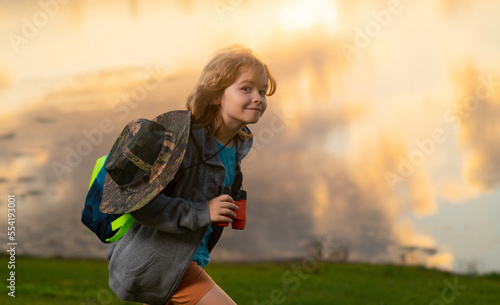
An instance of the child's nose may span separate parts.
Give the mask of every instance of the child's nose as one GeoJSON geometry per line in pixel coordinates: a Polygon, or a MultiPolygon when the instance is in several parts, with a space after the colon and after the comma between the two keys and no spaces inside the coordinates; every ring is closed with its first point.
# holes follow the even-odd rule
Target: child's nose
{"type": "Polygon", "coordinates": [[[263,100],[261,95],[257,92],[258,93],[254,93],[252,99],[252,101],[258,103],[262,103],[263,100]]]}

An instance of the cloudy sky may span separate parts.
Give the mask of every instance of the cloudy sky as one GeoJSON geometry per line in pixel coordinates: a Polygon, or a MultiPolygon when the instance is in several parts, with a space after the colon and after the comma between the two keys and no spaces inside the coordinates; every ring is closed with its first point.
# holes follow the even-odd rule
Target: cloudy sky
{"type": "MultiPolygon", "coordinates": [[[[136,117],[151,118],[165,111],[184,108],[184,100],[211,53],[227,45],[237,43],[251,47],[272,69],[278,81],[278,92],[269,99],[269,107],[261,122],[251,127],[256,138],[253,151],[244,162],[245,187],[249,192],[249,227],[243,232],[228,230],[213,255],[215,259],[252,259],[288,258],[306,254],[309,241],[320,236],[341,242],[350,249],[350,259],[379,262],[393,259],[394,246],[412,246],[438,249],[436,254],[425,259],[426,265],[458,270],[470,262],[483,271],[500,271],[499,183],[500,179],[500,58],[500,27],[494,26],[500,6],[490,1],[471,0],[377,1],[305,0],[268,2],[212,0],[168,1],[18,1],[0,0],[0,191],[1,217],[6,221],[7,195],[16,195],[19,251],[25,254],[102,257],[105,249],[79,221],[94,160],[107,153],[125,124],[136,117]]],[[[6,231],[0,241],[6,244],[6,231]]]]}

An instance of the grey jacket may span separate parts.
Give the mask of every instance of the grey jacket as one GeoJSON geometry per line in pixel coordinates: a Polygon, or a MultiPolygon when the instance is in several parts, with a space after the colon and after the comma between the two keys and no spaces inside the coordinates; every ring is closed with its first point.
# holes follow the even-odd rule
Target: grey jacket
{"type": "MultiPolygon", "coordinates": [[[[109,260],[109,285],[121,300],[146,303],[153,305],[165,304],[172,296],[203,238],[207,226],[211,225],[208,201],[218,195],[218,186],[222,185],[226,171],[218,156],[199,164],[198,163],[216,154],[218,150],[214,137],[207,137],[205,128],[192,130],[181,166],[174,178],[162,193],[145,206],[131,214],[137,221],[128,231],[122,239],[111,244],[107,251],[106,255],[109,260]]],[[[233,191],[240,188],[242,179],[240,163],[250,150],[252,143],[251,139],[237,145],[236,179],[232,187],[233,191]]],[[[215,226],[208,244],[209,252],[215,246],[222,232],[222,227],[215,226]]],[[[251,133],[248,128],[244,127],[244,132],[251,133]]]]}

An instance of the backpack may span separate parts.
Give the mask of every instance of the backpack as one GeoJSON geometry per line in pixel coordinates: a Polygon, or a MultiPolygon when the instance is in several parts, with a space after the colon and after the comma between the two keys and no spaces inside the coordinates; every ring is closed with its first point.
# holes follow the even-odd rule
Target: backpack
{"type": "Polygon", "coordinates": [[[93,170],[87,195],[85,201],[85,205],[83,210],[81,219],[82,223],[95,233],[100,240],[104,243],[110,243],[121,239],[128,230],[136,221],[130,214],[109,214],[103,213],[99,210],[102,198],[102,194],[105,178],[107,173],[104,167],[107,155],[98,159],[93,170]]]}

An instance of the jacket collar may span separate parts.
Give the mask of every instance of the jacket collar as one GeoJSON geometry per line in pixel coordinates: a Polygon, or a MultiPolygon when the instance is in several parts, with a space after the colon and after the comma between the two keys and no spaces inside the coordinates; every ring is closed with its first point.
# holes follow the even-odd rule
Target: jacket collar
{"type": "MultiPolygon", "coordinates": [[[[222,162],[218,156],[211,157],[219,151],[216,140],[213,136],[208,137],[207,134],[208,130],[207,127],[203,128],[196,129],[192,127],[191,132],[196,143],[197,148],[201,150],[204,160],[209,159],[205,163],[212,165],[222,166],[222,162]]],[[[236,162],[238,165],[241,161],[249,152],[253,143],[253,139],[251,138],[246,141],[237,141],[236,148],[237,152],[236,157],[236,162]]],[[[248,127],[244,126],[243,131],[248,134],[252,133],[248,127]]]]}

